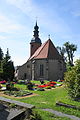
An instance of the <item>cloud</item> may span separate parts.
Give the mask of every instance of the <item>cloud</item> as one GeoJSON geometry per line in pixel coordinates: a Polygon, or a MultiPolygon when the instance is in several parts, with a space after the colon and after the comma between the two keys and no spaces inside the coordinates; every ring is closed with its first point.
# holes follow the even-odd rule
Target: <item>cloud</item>
{"type": "Polygon", "coordinates": [[[29,15],[33,13],[33,8],[35,11],[35,8],[32,2],[32,0],[5,0],[10,4],[15,6],[20,9],[22,10],[20,11],[22,11],[28,15],[29,16],[31,16],[29,15]]]}
{"type": "MultiPolygon", "coordinates": [[[[42,31],[42,39],[43,37],[46,41],[46,39],[49,33],[50,35],[51,33],[51,38],[53,34],[56,38],[57,38],[55,43],[57,43],[57,41],[59,45],[59,41],[61,42],[62,41],[62,45],[63,43],[63,41],[68,39],[69,40],[73,40],[73,34],[71,28],[72,27],[68,25],[68,21],[64,17],[60,16],[60,11],[58,11],[59,9],[58,7],[55,11],[55,7],[53,3],[50,8],[49,5],[47,7],[43,7],[46,5],[43,4],[39,5],[38,2],[33,2],[36,0],[6,0],[8,4],[14,7],[15,10],[15,7],[21,11],[21,13],[23,12],[27,16],[26,18],[28,17],[30,21],[26,20],[28,21],[26,29],[22,26],[18,24],[13,24],[15,23],[8,20],[10,19],[6,20],[8,22],[4,22],[9,24],[12,25],[8,28],[8,25],[6,25],[4,26],[4,23],[3,25],[4,27],[6,31],[7,29],[7,27],[9,32],[13,31],[11,32],[18,31],[14,33],[16,34],[14,35],[19,34],[20,34],[20,38],[24,30],[24,32],[28,31],[26,35],[27,35],[27,39],[32,37],[30,35],[31,31],[30,26],[31,23],[29,22],[33,21],[32,22],[34,21],[36,16],[38,16],[39,21],[38,21],[42,31]],[[57,40],[59,39],[63,39],[62,40],[57,40]],[[22,28],[23,28],[22,30],[21,28],[22,28]],[[21,30],[20,32],[20,28],[21,30]],[[6,29],[5,27],[6,26],[6,29]]],[[[25,52],[24,51],[28,51],[28,52],[25,53],[30,53],[29,52],[29,47],[27,50],[23,49],[21,50],[20,48],[24,47],[23,48],[25,47],[21,45],[19,47],[14,49],[17,51],[17,54],[15,55],[12,53],[14,61],[16,62],[17,59],[17,63],[19,66],[18,61],[18,59],[21,63],[23,57],[24,59],[24,56],[22,56],[25,52]],[[21,56],[21,58],[19,55],[17,50],[19,50],[20,52],[22,51],[21,56]]],[[[73,13],[75,13],[75,15],[79,16],[79,13],[80,12],[76,12],[75,11],[76,9],[73,8],[75,8],[72,3],[74,2],[71,1],[69,6],[68,2],[67,1],[67,6],[65,4],[64,9],[65,7],[65,5],[67,9],[68,7],[68,10],[66,11],[71,12],[73,9],[74,11],[73,13]],[[73,6],[72,8],[70,7],[73,6]],[[78,13],[77,15],[76,13],[77,13],[78,13]]],[[[16,43],[16,46],[18,47],[18,46],[20,43],[17,44],[15,41],[14,47],[16,43]]],[[[47,3],[48,4],[50,1],[47,3]]]]}
{"type": "Polygon", "coordinates": [[[0,34],[0,40],[5,40],[8,39],[4,36],[1,36],[0,34]]]}
{"type": "Polygon", "coordinates": [[[15,6],[23,12],[33,21],[35,20],[33,19],[37,19],[34,17],[38,16],[39,18],[39,22],[41,26],[45,28],[45,30],[48,29],[46,30],[50,32],[48,34],[52,32],[59,33],[60,35],[63,31],[63,33],[68,33],[66,32],[70,33],[71,32],[70,28],[67,23],[66,23],[64,19],[62,19],[54,9],[55,8],[51,9],[48,9],[49,5],[46,6],[47,8],[44,7],[45,5],[42,7],[37,3],[33,3],[35,2],[32,0],[7,0],[8,3],[15,6]],[[53,10],[53,15],[52,13],[53,10]]]}
{"type": "Polygon", "coordinates": [[[24,26],[23,26],[19,24],[14,23],[14,22],[4,15],[3,16],[0,12],[0,32],[12,33],[18,31],[22,30],[23,28],[24,30],[24,26]]]}
{"type": "Polygon", "coordinates": [[[9,48],[9,52],[11,56],[11,58],[14,62],[15,67],[16,65],[20,65],[27,61],[28,57],[29,59],[29,54],[30,50],[29,52],[30,47],[28,43],[28,46],[24,40],[22,41],[14,40],[10,39],[4,40],[6,39],[2,40],[1,38],[0,43],[0,45],[5,55],[7,48],[9,48]]]}

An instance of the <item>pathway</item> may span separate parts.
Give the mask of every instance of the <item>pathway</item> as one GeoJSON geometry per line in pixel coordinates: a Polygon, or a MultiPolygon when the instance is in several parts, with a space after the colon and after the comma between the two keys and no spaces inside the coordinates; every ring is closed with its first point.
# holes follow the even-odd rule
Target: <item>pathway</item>
{"type": "MultiPolygon", "coordinates": [[[[80,120],[80,118],[77,117],[73,115],[69,115],[61,112],[50,109],[42,109],[43,111],[47,111],[52,113],[58,116],[63,117],[67,117],[73,120],[80,120]]],[[[0,97],[0,100],[7,102],[14,103],[20,106],[27,107],[27,108],[31,108],[31,109],[35,107],[34,105],[29,104],[17,101],[5,98],[6,97],[0,97]]]]}
{"type": "Polygon", "coordinates": [[[58,116],[63,117],[67,117],[73,120],[80,120],[80,118],[77,117],[73,115],[70,115],[60,112],[50,109],[42,109],[43,111],[47,111],[52,113],[58,116]]]}

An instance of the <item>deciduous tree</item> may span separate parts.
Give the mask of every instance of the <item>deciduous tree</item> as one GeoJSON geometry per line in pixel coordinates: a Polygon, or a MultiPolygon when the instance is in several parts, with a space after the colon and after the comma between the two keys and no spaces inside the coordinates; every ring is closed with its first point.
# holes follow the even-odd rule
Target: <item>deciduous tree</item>
{"type": "Polygon", "coordinates": [[[67,53],[68,62],[70,66],[73,66],[73,62],[74,52],[77,50],[77,46],[75,44],[71,44],[68,42],[67,41],[64,45],[66,53],[67,53]]]}

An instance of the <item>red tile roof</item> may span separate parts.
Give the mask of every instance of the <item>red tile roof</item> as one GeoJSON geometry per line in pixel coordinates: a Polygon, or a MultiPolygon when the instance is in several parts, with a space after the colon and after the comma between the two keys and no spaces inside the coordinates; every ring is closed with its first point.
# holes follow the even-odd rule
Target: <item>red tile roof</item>
{"type": "Polygon", "coordinates": [[[29,58],[29,60],[34,59],[42,59],[46,58],[51,59],[57,59],[61,58],[61,57],[58,52],[57,50],[50,39],[48,40],[38,48],[34,54],[29,58]]]}

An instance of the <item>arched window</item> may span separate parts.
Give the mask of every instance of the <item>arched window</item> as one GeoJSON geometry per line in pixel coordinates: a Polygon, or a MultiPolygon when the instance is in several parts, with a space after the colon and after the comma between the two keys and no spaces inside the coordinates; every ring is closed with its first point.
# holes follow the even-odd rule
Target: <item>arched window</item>
{"type": "Polygon", "coordinates": [[[44,65],[42,63],[40,66],[40,76],[44,76],[44,65]]]}

